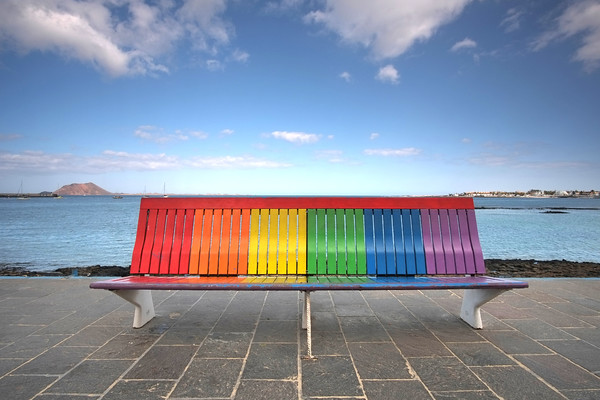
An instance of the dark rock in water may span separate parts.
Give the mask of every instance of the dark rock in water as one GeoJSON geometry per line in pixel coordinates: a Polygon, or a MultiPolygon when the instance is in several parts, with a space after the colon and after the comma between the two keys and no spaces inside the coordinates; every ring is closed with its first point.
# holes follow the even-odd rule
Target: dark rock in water
{"type": "Polygon", "coordinates": [[[569,213],[565,211],[555,210],[547,210],[542,212],[542,213],[549,214],[567,214],[569,213]]]}

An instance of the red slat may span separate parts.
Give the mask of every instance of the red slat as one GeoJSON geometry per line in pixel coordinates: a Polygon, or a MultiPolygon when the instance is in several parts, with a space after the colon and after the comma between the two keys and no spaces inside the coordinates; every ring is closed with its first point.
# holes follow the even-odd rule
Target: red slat
{"type": "Polygon", "coordinates": [[[185,210],[177,209],[176,212],[175,223],[175,227],[172,250],[171,255],[171,259],[169,265],[168,274],[178,274],[180,267],[181,253],[183,237],[184,230],[185,210]]]}
{"type": "Polygon", "coordinates": [[[213,218],[213,228],[211,238],[211,242],[209,260],[209,264],[208,275],[216,275],[218,272],[219,252],[221,236],[222,218],[222,210],[218,209],[215,209],[213,218]]]}
{"type": "Polygon", "coordinates": [[[241,214],[241,210],[237,209],[233,209],[231,217],[231,237],[229,251],[228,269],[227,273],[231,275],[238,275],[238,259],[240,240],[240,230],[241,214]]]}
{"type": "Polygon", "coordinates": [[[228,266],[230,246],[231,232],[231,210],[227,209],[222,212],[223,217],[222,221],[222,225],[220,234],[221,240],[219,250],[219,255],[218,268],[217,275],[228,275],[228,266]]]}
{"type": "Polygon", "coordinates": [[[248,272],[248,253],[249,245],[250,223],[250,209],[242,209],[241,212],[241,218],[240,241],[239,245],[238,268],[238,274],[242,275],[246,275],[248,272]]]}
{"type": "Polygon", "coordinates": [[[173,247],[173,242],[175,234],[175,222],[177,214],[176,210],[169,210],[167,214],[167,221],[165,231],[163,244],[161,252],[159,274],[169,274],[169,268],[171,263],[178,264],[179,259],[171,258],[171,254],[173,247]]]}
{"type": "Polygon", "coordinates": [[[162,249],[164,242],[164,234],[166,219],[167,209],[159,209],[156,222],[156,227],[154,235],[154,243],[152,247],[151,257],[150,264],[150,274],[158,274],[159,272],[160,260],[162,249]]]}
{"type": "Polygon", "coordinates": [[[137,229],[136,237],[132,255],[132,260],[130,270],[130,274],[136,274],[140,273],[140,265],[142,257],[142,250],[144,245],[144,241],[146,237],[146,228],[148,221],[148,210],[144,208],[141,208],[139,213],[137,229]]]}
{"type": "Polygon", "coordinates": [[[143,208],[156,209],[178,208],[213,209],[261,209],[284,208],[293,209],[324,208],[337,209],[341,208],[372,209],[474,209],[473,199],[465,197],[189,197],[185,198],[171,197],[169,198],[144,198],[141,203],[143,208]]]}
{"type": "Polygon", "coordinates": [[[146,226],[146,230],[145,239],[142,251],[142,255],[139,272],[141,274],[145,274],[149,273],[153,246],[154,242],[156,224],[157,220],[157,210],[150,210],[148,214],[148,222],[146,226]]]}
{"type": "Polygon", "coordinates": [[[183,229],[184,227],[182,245],[181,249],[180,264],[178,274],[189,274],[190,253],[192,242],[193,227],[194,217],[194,210],[185,210],[185,213],[183,223],[183,229]]]}
{"type": "Polygon", "coordinates": [[[212,225],[213,216],[212,214],[212,210],[208,209],[204,211],[204,216],[202,226],[202,241],[200,249],[199,265],[198,270],[199,275],[207,275],[208,273],[209,260],[212,225]]]}

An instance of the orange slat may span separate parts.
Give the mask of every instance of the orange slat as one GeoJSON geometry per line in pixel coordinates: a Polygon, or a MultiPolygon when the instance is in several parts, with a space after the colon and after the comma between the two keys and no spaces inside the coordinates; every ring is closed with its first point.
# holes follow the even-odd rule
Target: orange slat
{"type": "Polygon", "coordinates": [[[223,210],[223,214],[221,232],[221,241],[219,251],[218,271],[218,275],[228,275],[228,264],[230,248],[231,232],[231,210],[227,209],[223,210]]]}
{"type": "Polygon", "coordinates": [[[154,235],[156,227],[157,210],[149,210],[148,221],[146,225],[146,230],[145,239],[142,251],[142,256],[141,260],[139,274],[145,274],[149,273],[151,257],[152,250],[154,242],[154,235]]]}
{"type": "Polygon", "coordinates": [[[250,209],[243,209],[241,212],[241,224],[240,235],[239,252],[237,268],[237,274],[244,275],[248,274],[248,248],[249,244],[250,224],[250,209]]]}
{"type": "Polygon", "coordinates": [[[199,268],[199,262],[202,239],[203,214],[203,210],[197,210],[195,214],[193,226],[193,233],[191,249],[189,267],[189,274],[198,274],[199,268]]]}
{"type": "MultiPolygon", "coordinates": [[[[179,271],[174,273],[185,274],[189,274],[190,253],[192,242],[193,227],[194,215],[194,210],[182,210],[186,213],[182,217],[181,224],[179,224],[183,226],[183,237],[182,241],[179,267],[179,271]]],[[[178,223],[180,222],[178,219],[178,223]]]]}
{"type": "Polygon", "coordinates": [[[227,274],[232,275],[238,275],[238,258],[240,242],[240,234],[241,210],[237,209],[233,209],[231,213],[231,232],[230,239],[229,254],[228,267],[227,274]]]}
{"type": "Polygon", "coordinates": [[[178,264],[179,259],[171,259],[171,255],[173,247],[173,242],[175,234],[175,222],[177,214],[176,210],[168,210],[166,218],[166,225],[162,249],[161,253],[159,270],[159,274],[169,274],[170,264],[172,262],[178,264]]]}
{"type": "Polygon", "coordinates": [[[158,211],[156,227],[154,235],[154,243],[152,247],[151,257],[150,264],[150,274],[159,274],[160,259],[163,245],[165,224],[166,220],[166,216],[167,210],[162,210],[162,209],[158,211]]]}
{"type": "Polygon", "coordinates": [[[222,210],[216,208],[213,212],[213,226],[211,238],[211,242],[209,260],[209,266],[208,275],[215,275],[218,273],[219,253],[219,249],[221,236],[222,216],[222,210]]]}
{"type": "Polygon", "coordinates": [[[200,250],[199,264],[198,273],[201,275],[207,275],[209,270],[209,258],[211,238],[212,226],[213,214],[213,210],[209,209],[204,210],[204,215],[202,227],[202,242],[200,250]]]}

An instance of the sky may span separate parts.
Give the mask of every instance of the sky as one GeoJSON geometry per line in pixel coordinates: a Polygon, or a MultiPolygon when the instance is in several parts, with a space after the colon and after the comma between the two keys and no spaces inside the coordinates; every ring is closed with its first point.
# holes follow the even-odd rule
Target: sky
{"type": "Polygon", "coordinates": [[[195,0],[1,0],[0,5],[0,192],[50,192],[66,184],[92,182],[111,192],[142,193],[284,195],[438,195],[477,191],[600,190],[600,0],[563,1],[523,0],[195,0]]]}

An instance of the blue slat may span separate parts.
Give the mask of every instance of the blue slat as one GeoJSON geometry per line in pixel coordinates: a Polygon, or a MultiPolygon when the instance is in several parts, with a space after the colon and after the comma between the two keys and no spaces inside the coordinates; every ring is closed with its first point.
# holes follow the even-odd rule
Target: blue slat
{"type": "Polygon", "coordinates": [[[406,275],[406,259],[404,247],[404,241],[402,231],[402,223],[401,210],[397,209],[392,210],[393,223],[394,235],[396,259],[396,271],[398,275],[406,275]]]}
{"type": "Polygon", "coordinates": [[[422,227],[420,219],[420,211],[415,209],[416,210],[411,210],[412,222],[413,227],[412,229],[413,233],[414,247],[415,252],[416,268],[417,274],[427,274],[424,250],[424,245],[422,231],[422,227]]]}
{"type": "Polygon", "coordinates": [[[396,267],[395,254],[393,233],[392,224],[392,217],[390,209],[383,209],[383,217],[384,239],[385,244],[386,266],[386,275],[396,275],[396,267]]]}
{"type": "Polygon", "coordinates": [[[383,227],[382,213],[382,209],[374,209],[373,211],[374,219],[375,246],[376,254],[376,270],[378,275],[386,275],[386,264],[385,247],[383,227]]]}
{"type": "Polygon", "coordinates": [[[367,275],[376,275],[376,264],[375,247],[373,225],[373,209],[365,209],[364,212],[365,246],[366,257],[367,265],[367,275]]]}
{"type": "Polygon", "coordinates": [[[405,254],[406,254],[407,274],[412,275],[416,274],[416,264],[414,250],[414,246],[412,232],[412,226],[411,219],[410,210],[404,209],[402,212],[402,219],[403,231],[405,254]]]}

